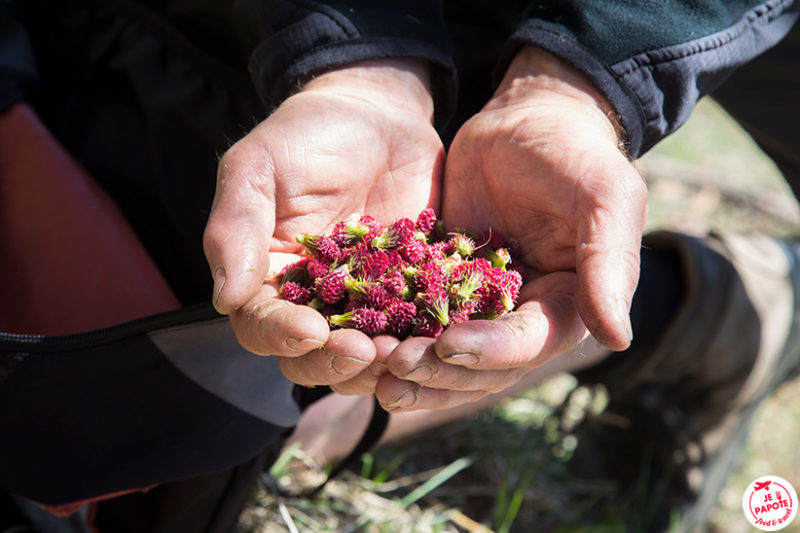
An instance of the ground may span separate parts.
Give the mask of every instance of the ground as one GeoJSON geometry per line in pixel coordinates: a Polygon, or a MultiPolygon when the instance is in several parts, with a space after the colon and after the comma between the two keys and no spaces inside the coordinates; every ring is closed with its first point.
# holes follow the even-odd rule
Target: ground
{"type": "MultiPolygon", "coordinates": [[[[646,531],[647,509],[646,500],[615,501],[610,484],[588,480],[568,471],[578,438],[570,429],[586,414],[603,412],[603,392],[576,387],[574,377],[563,375],[511,399],[491,411],[437,430],[420,439],[365,455],[360,464],[329,483],[319,495],[309,498],[278,496],[264,486],[256,492],[240,523],[240,530],[255,533],[345,531],[382,532],[578,532],[646,531]]],[[[800,208],[774,165],[761,153],[749,137],[711,100],[702,101],[689,123],[637,163],[650,191],[650,214],[648,228],[669,228],[696,234],[718,227],[738,231],[766,231],[784,236],[800,233],[800,208]]],[[[769,474],[781,476],[800,487],[800,380],[785,385],[759,409],[737,471],[732,475],[708,524],[708,531],[734,533],[754,531],[742,516],[741,499],[746,486],[755,478],[769,474]]],[[[287,491],[325,476],[304,466],[298,453],[289,465],[277,464],[272,472],[287,491]]],[[[800,531],[800,523],[796,522],[782,531],[800,531]]]]}

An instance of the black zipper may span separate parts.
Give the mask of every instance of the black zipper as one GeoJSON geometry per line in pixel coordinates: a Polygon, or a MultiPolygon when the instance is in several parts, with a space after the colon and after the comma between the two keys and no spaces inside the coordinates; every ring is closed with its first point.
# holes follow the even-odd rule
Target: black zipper
{"type": "Polygon", "coordinates": [[[61,335],[20,334],[0,332],[0,354],[6,352],[21,353],[37,353],[60,350],[68,351],[91,347],[117,341],[125,338],[155,330],[178,326],[190,323],[217,319],[222,317],[210,303],[201,303],[179,309],[151,315],[116,325],[80,333],[61,335]]]}

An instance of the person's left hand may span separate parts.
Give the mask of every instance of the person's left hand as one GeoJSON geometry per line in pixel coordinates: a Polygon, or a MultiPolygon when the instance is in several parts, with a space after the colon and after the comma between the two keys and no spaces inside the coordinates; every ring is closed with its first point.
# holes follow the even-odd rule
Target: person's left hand
{"type": "Polygon", "coordinates": [[[629,307],[638,279],[640,241],[647,210],[645,182],[622,152],[607,102],[577,71],[541,50],[526,46],[517,56],[488,105],[461,127],[449,150],[445,174],[442,218],[450,227],[479,232],[490,226],[518,244],[522,254],[516,260],[528,272],[515,311],[498,319],[469,321],[447,328],[438,340],[414,339],[399,344],[385,359],[391,374],[381,378],[375,393],[387,409],[397,411],[455,406],[507,388],[545,362],[576,347],[589,333],[609,350],[625,350],[631,339],[629,307]]]}

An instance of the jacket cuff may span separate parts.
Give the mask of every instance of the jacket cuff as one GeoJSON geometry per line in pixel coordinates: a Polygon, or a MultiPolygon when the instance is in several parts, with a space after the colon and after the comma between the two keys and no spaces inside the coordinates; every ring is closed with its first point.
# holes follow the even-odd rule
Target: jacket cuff
{"type": "Polygon", "coordinates": [[[734,21],[700,37],[675,43],[661,45],[654,41],[651,48],[638,49],[627,55],[618,51],[613,55],[589,48],[578,42],[576,36],[565,28],[560,32],[557,25],[543,23],[536,19],[527,20],[513,33],[502,54],[497,73],[503,73],[521,45],[528,44],[544,49],[581,71],[614,108],[625,131],[627,151],[632,158],[638,158],[688,120],[698,100],[724,82],[736,69],[778,43],[791,29],[800,15],[800,5],[790,0],[767,0],[740,14],[734,21]]]}
{"type": "Polygon", "coordinates": [[[4,111],[20,100],[27,99],[38,83],[38,74],[33,52],[26,31],[16,16],[10,4],[0,2],[0,112],[4,111]]]}
{"type": "Polygon", "coordinates": [[[434,103],[434,122],[437,128],[443,128],[449,119],[455,106],[457,86],[455,68],[448,51],[442,44],[416,35],[379,34],[371,31],[364,32],[337,11],[321,6],[314,10],[310,10],[273,32],[267,32],[266,38],[256,47],[250,57],[249,70],[256,88],[263,101],[270,107],[276,106],[314,76],[361,61],[394,58],[416,58],[428,61],[431,65],[431,80],[434,103]]]}
{"type": "Polygon", "coordinates": [[[528,23],[521,26],[512,34],[502,51],[494,75],[496,82],[500,80],[519,49],[525,45],[532,45],[547,51],[582,73],[589,81],[606,99],[616,112],[618,120],[625,133],[624,143],[628,154],[635,158],[640,153],[643,142],[646,121],[644,112],[636,97],[624,83],[590,51],[579,43],[549,28],[532,23],[528,23]]]}

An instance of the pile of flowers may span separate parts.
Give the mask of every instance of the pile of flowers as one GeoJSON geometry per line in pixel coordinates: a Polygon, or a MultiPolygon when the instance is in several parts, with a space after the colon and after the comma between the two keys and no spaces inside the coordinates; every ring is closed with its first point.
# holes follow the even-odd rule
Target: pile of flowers
{"type": "Polygon", "coordinates": [[[445,233],[433,210],[425,208],[416,219],[401,218],[386,228],[369,215],[353,215],[335,225],[330,233],[321,235],[300,234],[296,239],[305,247],[305,257],[285,268],[276,276],[282,298],[296,304],[308,305],[325,315],[332,327],[355,328],[369,335],[387,333],[403,339],[411,335],[437,337],[450,325],[473,319],[494,319],[513,309],[522,283],[521,273],[510,267],[512,246],[499,233],[488,230],[475,239],[465,232],[445,233]]]}

